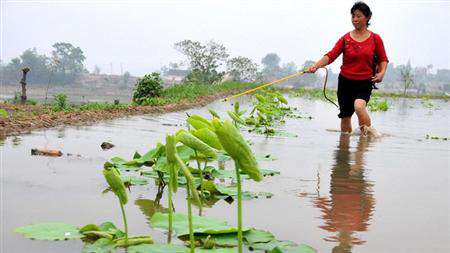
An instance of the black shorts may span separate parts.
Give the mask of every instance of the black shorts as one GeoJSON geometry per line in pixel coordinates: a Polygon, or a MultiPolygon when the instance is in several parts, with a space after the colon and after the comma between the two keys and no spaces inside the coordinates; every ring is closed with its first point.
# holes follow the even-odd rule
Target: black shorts
{"type": "Polygon", "coordinates": [[[355,111],[354,107],[354,103],[356,99],[363,99],[368,103],[370,99],[371,93],[373,88],[372,86],[372,82],[370,79],[362,80],[354,80],[346,78],[340,74],[338,80],[338,85],[337,94],[340,112],[338,115],[338,118],[351,117],[355,111]]]}

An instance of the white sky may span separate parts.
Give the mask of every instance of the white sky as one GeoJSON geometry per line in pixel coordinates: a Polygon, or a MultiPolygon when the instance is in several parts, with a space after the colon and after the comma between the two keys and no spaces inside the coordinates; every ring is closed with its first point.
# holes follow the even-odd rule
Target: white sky
{"type": "MultiPolygon", "coordinates": [[[[277,1],[213,0],[175,0],[119,1],[81,0],[64,1],[1,0],[1,6],[1,61],[7,62],[29,48],[36,47],[39,53],[49,54],[55,42],[69,42],[82,48],[87,58],[86,65],[90,71],[94,65],[99,65],[103,72],[110,73],[112,62],[114,75],[120,73],[120,64],[134,76],[157,70],[171,62],[184,59],[172,46],[176,42],[185,39],[204,41],[212,39],[227,46],[231,56],[246,56],[258,63],[266,53],[275,52],[280,56],[283,62],[294,61],[298,66],[308,59],[316,60],[333,47],[337,39],[352,28],[349,11],[354,1],[301,1],[281,0],[277,1]]],[[[425,66],[432,63],[435,68],[450,68],[450,1],[401,1],[397,0],[387,1],[365,1],[371,7],[373,14],[371,30],[380,34],[384,41],[390,61],[396,64],[406,63],[409,58],[414,66],[425,66]]],[[[333,70],[338,70],[341,59],[332,64],[333,70]]]]}

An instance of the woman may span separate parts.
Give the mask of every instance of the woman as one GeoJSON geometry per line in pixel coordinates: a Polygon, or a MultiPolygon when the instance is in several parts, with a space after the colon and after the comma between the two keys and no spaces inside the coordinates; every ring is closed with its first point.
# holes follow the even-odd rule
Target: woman
{"type": "Polygon", "coordinates": [[[314,73],[319,68],[327,65],[331,63],[343,52],[343,62],[338,81],[338,88],[337,93],[340,112],[338,116],[341,120],[341,132],[352,132],[351,117],[356,111],[362,135],[367,133],[371,126],[371,121],[366,106],[369,101],[373,85],[382,81],[386,71],[388,61],[381,37],[368,29],[369,23],[372,13],[368,5],[362,2],[356,2],[351,9],[352,23],[355,29],[341,37],[336,44],[333,49],[308,69],[308,72],[314,73]]]}

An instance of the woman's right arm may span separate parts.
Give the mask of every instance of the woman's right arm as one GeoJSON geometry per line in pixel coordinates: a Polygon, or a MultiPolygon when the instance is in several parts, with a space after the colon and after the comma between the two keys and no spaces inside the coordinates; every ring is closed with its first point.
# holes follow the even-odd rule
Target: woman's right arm
{"type": "Polygon", "coordinates": [[[308,68],[307,72],[311,73],[315,73],[317,70],[317,69],[325,66],[328,65],[329,61],[329,57],[326,55],[324,55],[321,59],[314,64],[308,68]]]}
{"type": "Polygon", "coordinates": [[[307,70],[307,72],[314,73],[318,70],[317,69],[325,66],[332,63],[342,52],[344,47],[344,37],[343,35],[336,43],[332,50],[327,53],[318,61],[307,70]]]}

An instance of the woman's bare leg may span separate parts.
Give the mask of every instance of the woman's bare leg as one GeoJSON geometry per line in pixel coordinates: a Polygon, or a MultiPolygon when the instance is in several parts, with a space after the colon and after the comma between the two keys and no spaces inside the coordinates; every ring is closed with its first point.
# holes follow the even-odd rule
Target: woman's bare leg
{"type": "Polygon", "coordinates": [[[352,132],[351,119],[351,117],[343,117],[345,118],[341,118],[341,132],[345,132],[350,133],[352,132]]]}
{"type": "Polygon", "coordinates": [[[370,117],[366,108],[366,101],[362,99],[356,99],[354,103],[355,112],[358,118],[359,126],[362,134],[366,134],[365,131],[365,127],[370,127],[371,125],[371,121],[370,117]]]}

